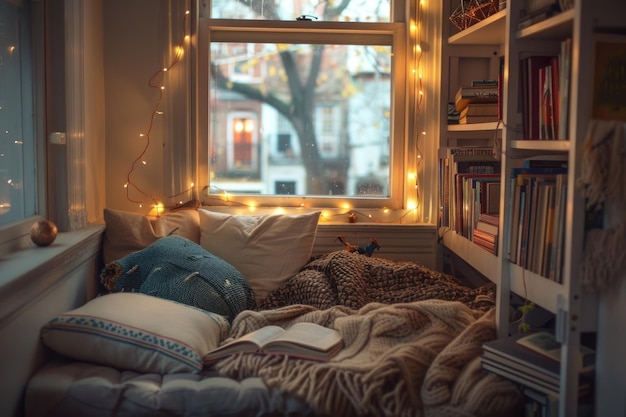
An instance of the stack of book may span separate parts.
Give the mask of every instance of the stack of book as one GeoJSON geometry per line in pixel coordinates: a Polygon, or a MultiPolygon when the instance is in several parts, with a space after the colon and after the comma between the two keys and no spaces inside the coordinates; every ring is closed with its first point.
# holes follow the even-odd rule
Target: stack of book
{"type": "MultiPolygon", "coordinates": [[[[547,332],[535,332],[530,334],[522,333],[517,335],[488,342],[483,345],[483,353],[481,359],[483,369],[506,378],[538,392],[558,398],[560,390],[560,364],[561,346],[552,334],[547,332]]],[[[595,368],[595,351],[587,346],[580,345],[580,354],[579,396],[584,397],[591,392],[592,373],[595,368]]]]}
{"type": "MultiPolygon", "coordinates": [[[[499,223],[499,218],[498,214],[485,213],[481,213],[478,220],[475,225],[473,231],[473,240],[475,244],[495,255],[497,254],[499,223]]],[[[493,183],[499,188],[500,184],[498,183],[493,183]]],[[[500,192],[497,192],[498,200],[500,192]]]]}
{"type": "Polygon", "coordinates": [[[472,123],[494,121],[498,121],[498,102],[499,92],[497,80],[477,80],[472,82],[472,86],[466,86],[460,87],[455,96],[455,106],[460,115],[459,123],[472,123]]]}

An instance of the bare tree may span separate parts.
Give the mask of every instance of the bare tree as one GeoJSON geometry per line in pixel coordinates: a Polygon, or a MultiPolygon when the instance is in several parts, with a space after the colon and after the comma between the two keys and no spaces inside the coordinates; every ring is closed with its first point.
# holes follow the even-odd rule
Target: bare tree
{"type": "MultiPolygon", "coordinates": [[[[212,65],[211,69],[212,75],[219,88],[228,89],[271,106],[291,123],[298,136],[303,164],[307,173],[307,194],[314,194],[321,195],[324,191],[324,185],[322,181],[323,165],[318,146],[314,126],[314,106],[315,90],[321,69],[324,45],[316,45],[312,50],[310,68],[306,77],[302,77],[302,73],[298,68],[297,62],[293,52],[289,50],[280,50],[279,55],[286,75],[289,94],[287,100],[270,92],[266,93],[260,89],[249,84],[233,81],[216,66],[212,65]]],[[[242,4],[269,20],[280,20],[275,0],[263,1],[237,0],[242,4]]],[[[343,0],[338,3],[325,1],[319,3],[317,10],[323,10],[323,20],[328,21],[336,20],[349,4],[351,0],[343,0]]]]}

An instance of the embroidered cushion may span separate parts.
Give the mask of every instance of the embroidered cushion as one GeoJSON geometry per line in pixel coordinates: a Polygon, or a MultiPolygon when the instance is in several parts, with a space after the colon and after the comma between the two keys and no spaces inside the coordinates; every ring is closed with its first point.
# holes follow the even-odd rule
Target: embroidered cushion
{"type": "Polygon", "coordinates": [[[202,368],[202,357],[217,346],[228,333],[229,325],[224,317],[168,300],[137,293],[113,293],[96,298],[78,308],[59,315],[46,324],[40,331],[43,343],[59,354],[78,360],[106,365],[120,369],[162,374],[184,372],[199,372],[202,368]]]}
{"type": "Polygon", "coordinates": [[[145,249],[130,254],[105,266],[100,276],[102,283],[108,291],[125,291],[138,292],[183,303],[225,316],[231,321],[240,311],[254,307],[254,294],[249,284],[240,272],[226,261],[208,252],[199,245],[187,239],[177,236],[167,236],[159,239],[145,249]]]}

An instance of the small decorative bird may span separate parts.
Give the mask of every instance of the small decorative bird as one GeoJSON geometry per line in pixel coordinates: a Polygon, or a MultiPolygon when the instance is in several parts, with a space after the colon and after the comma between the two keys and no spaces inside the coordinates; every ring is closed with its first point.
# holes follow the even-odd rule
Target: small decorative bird
{"type": "Polygon", "coordinates": [[[369,242],[365,247],[361,246],[353,245],[348,242],[343,235],[338,235],[336,239],[342,243],[345,247],[345,250],[349,252],[355,252],[366,255],[366,256],[371,257],[374,251],[374,250],[378,250],[382,247],[377,240],[377,239],[373,237],[369,238],[369,242]]]}

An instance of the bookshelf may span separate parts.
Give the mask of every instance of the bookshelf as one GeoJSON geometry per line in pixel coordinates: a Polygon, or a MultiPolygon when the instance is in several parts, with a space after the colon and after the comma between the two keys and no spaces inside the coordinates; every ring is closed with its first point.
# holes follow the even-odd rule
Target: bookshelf
{"type": "MultiPolygon", "coordinates": [[[[442,23],[443,38],[441,87],[442,101],[454,102],[454,93],[469,79],[501,79],[501,122],[469,124],[448,124],[446,117],[442,118],[440,126],[440,149],[456,147],[492,147],[501,154],[501,166],[499,234],[497,255],[490,254],[444,222],[439,229],[440,243],[498,285],[496,316],[499,338],[509,337],[509,301],[511,292],[523,297],[555,315],[555,334],[562,346],[558,415],[562,417],[576,416],[579,410],[578,397],[578,381],[579,367],[576,361],[582,333],[597,331],[598,303],[596,296],[584,291],[580,282],[580,263],[583,253],[585,234],[585,204],[576,182],[581,173],[581,153],[591,115],[592,84],[589,80],[593,73],[594,47],[593,34],[602,30],[620,28],[623,34],[625,25],[615,15],[620,5],[619,0],[574,0],[574,7],[525,28],[518,29],[524,1],[508,1],[505,9],[462,31],[458,31],[448,20],[450,13],[458,4],[458,0],[448,0],[443,4],[442,23]],[[510,237],[515,223],[512,218],[514,182],[509,179],[510,170],[523,166],[525,160],[550,156],[567,161],[566,194],[561,220],[563,233],[561,279],[557,281],[519,265],[509,259],[510,237]],[[566,127],[555,139],[531,140],[523,127],[531,113],[523,103],[530,98],[524,88],[522,62],[533,56],[554,56],[560,70],[569,67],[566,119],[550,119],[566,127]],[[567,39],[571,44],[569,62],[561,60],[567,39]],[[463,65],[483,59],[485,65],[463,65]],[[501,76],[498,72],[499,59],[503,62],[501,76]]],[[[558,101],[564,91],[556,90],[554,105],[564,103],[558,101]]]]}

